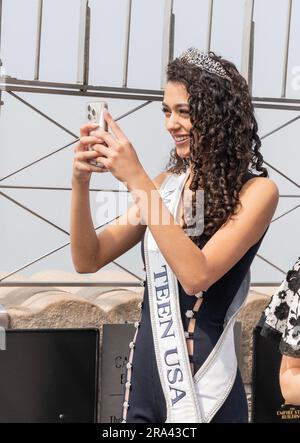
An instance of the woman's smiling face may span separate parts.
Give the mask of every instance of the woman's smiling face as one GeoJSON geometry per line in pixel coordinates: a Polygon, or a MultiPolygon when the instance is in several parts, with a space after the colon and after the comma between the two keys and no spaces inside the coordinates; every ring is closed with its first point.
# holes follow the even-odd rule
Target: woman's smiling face
{"type": "Polygon", "coordinates": [[[165,115],[165,121],[166,129],[168,130],[175,142],[177,155],[182,158],[190,156],[190,131],[192,127],[189,111],[188,94],[186,88],[183,83],[169,81],[166,85],[164,93],[164,99],[162,105],[162,110],[165,115]]]}

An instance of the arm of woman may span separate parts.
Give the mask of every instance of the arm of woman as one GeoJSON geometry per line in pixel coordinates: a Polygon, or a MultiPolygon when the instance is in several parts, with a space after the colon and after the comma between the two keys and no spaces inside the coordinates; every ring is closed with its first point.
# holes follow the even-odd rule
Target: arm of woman
{"type": "MultiPolygon", "coordinates": [[[[181,227],[176,223],[161,199],[159,199],[159,209],[163,220],[170,220],[170,225],[153,224],[149,218],[146,222],[161,251],[187,294],[192,295],[201,291],[205,291],[231,269],[243,256],[263,235],[270,223],[278,203],[278,188],[272,180],[262,177],[256,177],[246,182],[240,193],[241,207],[236,215],[232,216],[211,238],[202,249],[199,249],[185,233],[181,227]],[[188,256],[188,260],[181,258],[188,256]]],[[[155,192],[152,184],[147,177],[140,177],[129,183],[129,188],[133,193],[137,205],[140,209],[143,218],[147,218],[147,214],[151,214],[151,209],[145,201],[151,202],[151,191],[155,192]],[[139,198],[140,191],[148,195],[148,199],[139,198]]]]}
{"type": "Polygon", "coordinates": [[[300,358],[291,357],[289,356],[283,355],[281,363],[280,372],[280,386],[282,394],[287,404],[300,405],[300,358]]]}

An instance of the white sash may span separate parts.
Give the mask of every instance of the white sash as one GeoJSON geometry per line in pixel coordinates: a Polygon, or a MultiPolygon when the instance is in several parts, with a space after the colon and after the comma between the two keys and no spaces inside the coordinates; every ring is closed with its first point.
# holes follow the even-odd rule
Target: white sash
{"type": "MultiPolygon", "coordinates": [[[[249,272],[243,282],[228,310],[227,315],[228,321],[220,338],[205,362],[193,377],[191,372],[186,342],[181,317],[177,279],[158,247],[149,229],[147,227],[144,242],[144,247],[152,331],[157,365],[161,383],[166,402],[167,410],[166,422],[173,423],[194,423],[209,422],[227,398],[235,379],[237,367],[234,342],[233,329],[236,317],[248,293],[250,283],[249,272]]],[[[181,194],[188,176],[188,172],[180,175],[173,174],[167,177],[159,191],[162,199],[174,217],[178,220],[177,213],[181,194]]]]}

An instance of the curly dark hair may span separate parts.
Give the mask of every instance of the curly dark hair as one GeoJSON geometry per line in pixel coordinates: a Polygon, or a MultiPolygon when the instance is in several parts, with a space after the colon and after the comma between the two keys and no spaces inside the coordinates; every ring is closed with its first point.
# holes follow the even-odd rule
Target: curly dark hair
{"type": "MultiPolygon", "coordinates": [[[[262,165],[264,160],[259,150],[262,144],[258,135],[258,127],[247,82],[240,74],[234,64],[217,55],[213,52],[209,52],[210,57],[220,62],[228,74],[230,79],[223,78],[177,58],[169,63],[167,70],[167,81],[183,84],[189,95],[189,112],[192,124],[190,148],[191,156],[191,168],[194,174],[189,190],[204,189],[204,231],[200,236],[190,237],[200,248],[231,216],[236,214],[240,207],[239,193],[249,172],[250,162],[252,169],[260,172],[259,176],[268,177],[268,172],[262,165]]],[[[175,147],[171,152],[170,159],[165,169],[169,172],[179,174],[186,171],[186,162],[178,156],[175,147]]],[[[195,192],[193,192],[193,215],[195,212],[195,192]]],[[[188,228],[185,219],[183,229],[188,228]]]]}

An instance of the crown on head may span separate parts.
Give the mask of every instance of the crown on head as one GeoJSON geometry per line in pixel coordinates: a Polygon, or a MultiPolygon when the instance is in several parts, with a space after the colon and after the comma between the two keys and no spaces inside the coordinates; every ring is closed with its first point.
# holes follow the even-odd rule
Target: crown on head
{"type": "Polygon", "coordinates": [[[209,54],[199,50],[199,49],[192,47],[181,54],[178,58],[183,61],[192,64],[196,65],[202,69],[226,79],[231,80],[230,76],[228,74],[219,61],[213,59],[209,54]]]}

